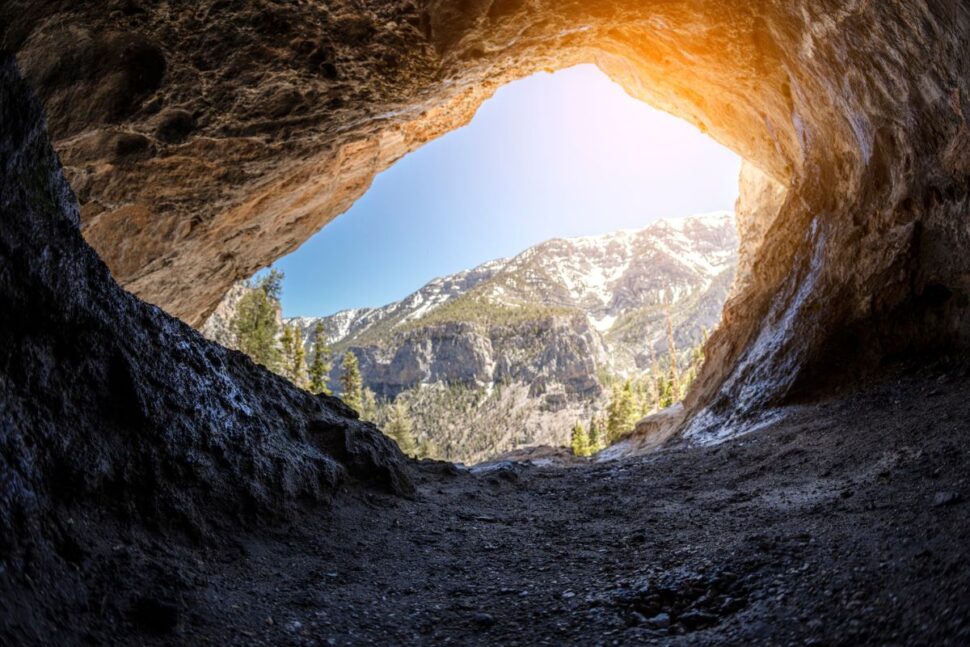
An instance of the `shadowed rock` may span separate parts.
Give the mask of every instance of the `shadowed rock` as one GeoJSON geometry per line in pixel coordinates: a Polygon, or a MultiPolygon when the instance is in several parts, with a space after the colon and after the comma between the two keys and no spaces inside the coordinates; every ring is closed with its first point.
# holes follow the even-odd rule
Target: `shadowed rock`
{"type": "MultiPolygon", "coordinates": [[[[36,586],[54,598],[66,589],[73,598],[84,594],[85,586],[62,568],[86,560],[92,532],[99,534],[119,519],[130,528],[149,527],[207,542],[213,529],[228,523],[254,525],[289,518],[305,503],[329,500],[340,482],[361,481],[402,495],[414,492],[404,459],[394,444],[335,399],[310,395],[254,364],[247,357],[204,340],[194,329],[123,291],[79,234],[77,206],[47,139],[39,104],[32,100],[9,55],[0,59],[0,300],[0,542],[0,573],[16,582],[39,568],[47,574],[36,586]]],[[[166,605],[153,598],[133,610],[137,621],[156,630],[177,622],[166,605]]],[[[3,592],[5,622],[27,612],[3,592]]]]}

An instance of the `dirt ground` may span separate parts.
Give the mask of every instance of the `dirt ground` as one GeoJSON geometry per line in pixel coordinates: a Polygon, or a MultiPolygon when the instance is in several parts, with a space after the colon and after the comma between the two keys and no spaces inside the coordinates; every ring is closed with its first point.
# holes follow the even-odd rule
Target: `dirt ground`
{"type": "Polygon", "coordinates": [[[970,525],[967,476],[970,463],[970,378],[966,366],[952,364],[931,369],[902,370],[860,391],[818,403],[793,406],[772,426],[715,447],[670,449],[636,459],[574,467],[537,467],[502,463],[469,470],[428,462],[419,468],[418,493],[413,500],[357,490],[340,493],[331,508],[309,507],[296,525],[225,537],[205,549],[192,542],[161,542],[142,530],[117,544],[98,543],[94,533],[77,568],[92,592],[85,606],[45,611],[59,618],[66,643],[369,645],[444,644],[469,645],[789,644],[796,645],[957,645],[970,643],[970,525]]]}

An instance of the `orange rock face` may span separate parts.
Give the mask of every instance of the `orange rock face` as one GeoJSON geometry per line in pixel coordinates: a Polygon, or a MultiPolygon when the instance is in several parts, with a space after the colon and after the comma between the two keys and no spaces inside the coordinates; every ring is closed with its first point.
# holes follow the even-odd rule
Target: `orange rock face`
{"type": "Polygon", "coordinates": [[[231,285],[298,246],[362,195],[375,175],[411,150],[465,123],[498,86],[536,71],[592,61],[635,96],[692,122],[749,161],[741,210],[742,272],[720,330],[712,337],[708,368],[688,402],[689,433],[701,436],[729,418],[846,376],[896,353],[951,348],[970,339],[970,228],[968,222],[970,12],[959,1],[729,0],[377,0],[292,3],[264,0],[177,6],[141,0],[32,2],[0,7],[1,37],[45,102],[57,148],[81,202],[84,233],[123,286],[191,323],[200,324],[231,285]]]}

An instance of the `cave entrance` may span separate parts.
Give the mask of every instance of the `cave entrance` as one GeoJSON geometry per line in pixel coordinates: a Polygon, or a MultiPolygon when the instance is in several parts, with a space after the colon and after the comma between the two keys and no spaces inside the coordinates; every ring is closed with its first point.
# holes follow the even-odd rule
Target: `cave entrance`
{"type": "Polygon", "coordinates": [[[707,336],[717,325],[736,270],[738,240],[733,217],[741,160],[692,126],[631,97],[592,65],[582,65],[552,74],[542,73],[502,87],[469,124],[410,154],[376,179],[370,191],[346,213],[272,268],[235,287],[204,326],[207,336],[240,349],[305,388],[335,392],[392,436],[411,454],[471,463],[530,446],[566,447],[586,456],[633,430],[640,419],[679,403],[697,374],[707,336]],[[270,337],[253,329],[257,320],[273,328],[270,337]]]}

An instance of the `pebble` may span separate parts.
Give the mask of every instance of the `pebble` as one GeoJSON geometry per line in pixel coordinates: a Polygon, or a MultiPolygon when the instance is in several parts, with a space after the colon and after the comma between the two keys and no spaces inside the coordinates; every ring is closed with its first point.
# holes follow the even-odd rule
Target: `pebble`
{"type": "Polygon", "coordinates": [[[473,621],[477,624],[482,627],[492,627],[495,623],[495,618],[490,614],[482,612],[478,612],[473,615],[473,621]]]}
{"type": "Polygon", "coordinates": [[[646,620],[646,624],[648,624],[660,628],[666,628],[670,626],[671,620],[669,614],[662,612],[646,620]]]}
{"type": "Polygon", "coordinates": [[[941,507],[951,505],[959,502],[962,498],[960,492],[948,491],[944,491],[940,492],[937,492],[933,500],[933,507],[941,507]]]}

